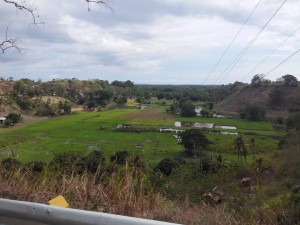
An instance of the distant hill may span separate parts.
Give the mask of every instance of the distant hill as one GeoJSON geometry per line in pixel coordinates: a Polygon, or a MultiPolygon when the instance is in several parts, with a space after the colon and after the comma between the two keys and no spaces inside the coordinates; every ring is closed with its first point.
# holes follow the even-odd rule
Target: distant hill
{"type": "Polygon", "coordinates": [[[238,115],[245,107],[248,104],[258,104],[265,108],[266,112],[266,117],[275,117],[279,116],[286,117],[290,112],[300,111],[300,86],[269,85],[265,86],[264,85],[258,86],[246,85],[241,85],[240,88],[236,88],[235,92],[221,102],[216,105],[215,109],[225,113],[229,113],[238,115]]]}

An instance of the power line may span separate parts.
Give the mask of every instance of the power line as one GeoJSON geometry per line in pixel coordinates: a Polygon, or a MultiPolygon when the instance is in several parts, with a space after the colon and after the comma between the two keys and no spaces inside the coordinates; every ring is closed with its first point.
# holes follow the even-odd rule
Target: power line
{"type": "Polygon", "coordinates": [[[249,75],[253,73],[253,71],[254,71],[261,65],[275,52],[287,41],[300,29],[300,26],[294,31],[286,38],[271,52],[261,61],[241,80],[243,82],[249,75]]]}
{"type": "Polygon", "coordinates": [[[284,0],[277,10],[275,12],[271,17],[260,30],[256,35],[248,44],[240,53],[232,62],[229,67],[226,68],[226,69],[217,80],[225,74],[225,75],[222,79],[220,83],[226,78],[235,67],[241,59],[247,52],[249,49],[257,39],[259,36],[264,30],[271,21],[280,10],[286,3],[289,0],[284,0]],[[230,69],[226,74],[226,72],[230,67],[230,69]]]}
{"type": "Polygon", "coordinates": [[[208,78],[214,71],[219,64],[223,58],[234,42],[240,33],[248,22],[252,16],[254,12],[255,12],[262,0],[259,0],[259,1],[254,8],[251,13],[245,21],[242,26],[236,34],[232,40],[223,53],[217,62],[211,70],[210,72],[204,80],[203,84],[205,84],[208,78]]]}
{"type": "Polygon", "coordinates": [[[272,72],[288,60],[300,51],[300,48],[291,55],[284,60],[268,72],[263,76],[263,78],[272,72]]]}

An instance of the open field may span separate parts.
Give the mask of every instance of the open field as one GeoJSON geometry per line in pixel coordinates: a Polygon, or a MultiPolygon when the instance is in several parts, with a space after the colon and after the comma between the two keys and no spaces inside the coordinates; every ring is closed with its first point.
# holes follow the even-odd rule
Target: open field
{"type": "MultiPolygon", "coordinates": [[[[174,137],[172,133],[159,133],[157,129],[165,127],[173,127],[175,121],[182,121],[205,122],[214,123],[218,125],[224,125],[237,126],[238,131],[250,131],[258,134],[245,136],[245,140],[246,144],[250,145],[250,139],[255,137],[255,153],[272,152],[276,149],[277,140],[268,135],[274,136],[279,135],[273,128],[271,123],[267,122],[252,122],[244,120],[235,119],[211,118],[192,118],[176,117],[165,113],[165,107],[157,106],[150,106],[142,110],[132,109],[116,110],[101,112],[78,113],[70,116],[53,118],[24,126],[8,129],[1,129],[0,144],[0,152],[14,152],[19,160],[26,162],[37,160],[49,162],[55,153],[70,151],[75,151],[82,154],[86,154],[95,149],[101,149],[107,157],[117,151],[128,150],[126,151],[142,154],[149,163],[153,165],[165,157],[174,157],[183,155],[183,148],[174,137]],[[117,132],[117,126],[120,124],[127,124],[135,128],[152,128],[151,132],[117,132]]],[[[207,136],[212,143],[209,149],[213,153],[217,152],[223,154],[234,154],[233,143],[236,136],[211,133],[207,133],[207,136]]]]}

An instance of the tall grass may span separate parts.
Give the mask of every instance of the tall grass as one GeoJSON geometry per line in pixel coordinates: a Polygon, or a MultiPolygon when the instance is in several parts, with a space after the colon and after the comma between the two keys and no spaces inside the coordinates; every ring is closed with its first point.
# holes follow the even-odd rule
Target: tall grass
{"type": "Polygon", "coordinates": [[[179,202],[171,201],[164,197],[163,192],[156,192],[141,169],[126,165],[117,171],[112,173],[108,176],[103,173],[102,168],[99,167],[97,172],[93,174],[86,172],[80,175],[74,173],[68,174],[56,174],[47,169],[40,173],[35,172],[28,168],[12,167],[8,170],[2,166],[0,168],[0,197],[4,198],[42,203],[46,203],[51,199],[61,194],[66,198],[72,208],[76,208],[95,211],[153,219],[179,223],[188,224],[246,224],[243,220],[233,213],[226,211],[224,206],[212,207],[199,204],[192,204],[188,199],[183,202],[179,202]]]}

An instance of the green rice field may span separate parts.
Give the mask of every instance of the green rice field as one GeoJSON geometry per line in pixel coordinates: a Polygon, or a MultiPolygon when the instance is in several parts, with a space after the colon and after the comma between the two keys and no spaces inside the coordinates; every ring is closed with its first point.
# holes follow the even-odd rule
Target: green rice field
{"type": "MultiPolygon", "coordinates": [[[[178,142],[173,133],[161,133],[157,130],[161,128],[173,128],[174,121],[185,121],[213,123],[220,125],[236,126],[239,129],[231,132],[244,131],[256,132],[256,135],[245,136],[246,143],[250,145],[250,139],[255,137],[256,143],[255,152],[258,154],[262,152],[272,152],[276,147],[278,140],[272,136],[281,136],[282,134],[275,132],[270,122],[254,122],[237,119],[211,118],[187,118],[171,116],[165,113],[165,107],[157,106],[149,106],[143,110],[133,109],[114,110],[101,112],[85,112],[79,113],[69,116],[52,118],[24,126],[12,128],[0,128],[2,131],[0,135],[0,153],[2,153],[2,157],[7,157],[11,151],[21,161],[26,162],[38,160],[49,162],[55,153],[70,151],[75,151],[81,154],[87,154],[91,151],[99,149],[108,157],[115,152],[125,150],[143,155],[150,164],[154,164],[166,157],[184,156],[183,148],[178,142]],[[127,124],[134,128],[151,128],[151,132],[118,132],[116,127],[120,124],[127,124]]],[[[207,133],[207,136],[212,143],[209,149],[212,153],[234,154],[233,145],[236,135],[226,135],[211,133],[207,133]]]]}

